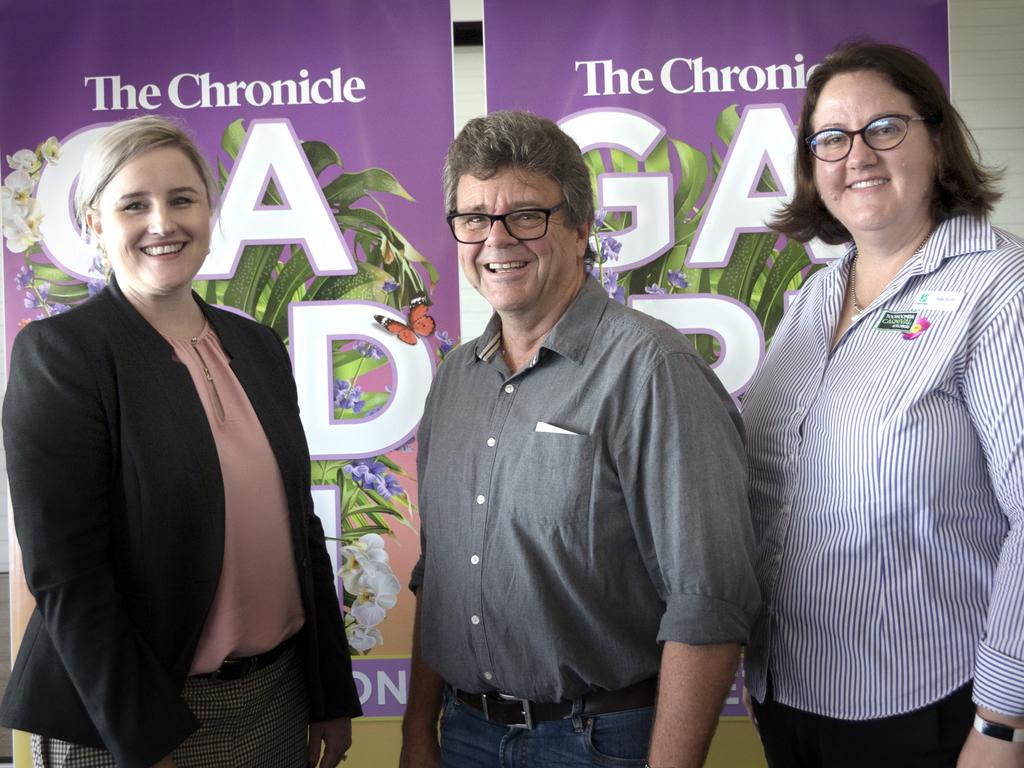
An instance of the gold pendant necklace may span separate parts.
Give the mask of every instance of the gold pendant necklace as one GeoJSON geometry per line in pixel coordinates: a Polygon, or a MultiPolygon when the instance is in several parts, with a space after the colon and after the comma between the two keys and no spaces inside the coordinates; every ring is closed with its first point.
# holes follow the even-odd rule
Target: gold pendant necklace
{"type": "MultiPolygon", "coordinates": [[[[860,304],[856,290],[856,271],[857,253],[855,252],[851,261],[849,279],[849,294],[854,310],[853,318],[856,319],[864,311],[864,307],[860,304]]],[[[916,248],[911,257],[912,258],[921,252],[924,248],[934,231],[930,229],[923,239],[916,248]]]]}

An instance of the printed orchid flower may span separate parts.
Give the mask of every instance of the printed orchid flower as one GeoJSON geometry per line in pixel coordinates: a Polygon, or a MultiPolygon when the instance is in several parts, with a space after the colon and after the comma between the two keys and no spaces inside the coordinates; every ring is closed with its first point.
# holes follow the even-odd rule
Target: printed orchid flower
{"type": "Polygon", "coordinates": [[[362,563],[369,562],[388,563],[389,559],[384,540],[381,536],[375,533],[370,533],[362,536],[355,541],[342,547],[343,562],[342,569],[343,580],[347,571],[353,571],[360,567],[362,563]]]}
{"type": "Polygon", "coordinates": [[[389,610],[395,606],[401,585],[387,564],[374,561],[365,561],[359,569],[354,569],[348,574],[349,578],[345,585],[346,591],[355,599],[349,612],[357,622],[365,626],[372,627],[381,623],[389,610]]]}
{"type": "Polygon", "coordinates": [[[30,174],[22,169],[9,173],[4,182],[3,193],[5,199],[9,198],[12,204],[17,207],[22,215],[26,213],[30,204],[34,183],[30,174]]]}
{"type": "Polygon", "coordinates": [[[358,623],[351,623],[346,626],[346,635],[349,646],[353,649],[361,653],[366,653],[378,645],[383,645],[383,639],[379,630],[373,627],[368,627],[358,623]]]}
{"type": "Polygon", "coordinates": [[[43,216],[41,207],[36,200],[31,200],[27,213],[23,217],[4,211],[3,227],[7,236],[7,248],[14,253],[22,253],[41,240],[40,227],[43,216]]]}
{"type": "Polygon", "coordinates": [[[20,149],[12,155],[6,155],[7,162],[10,168],[15,171],[22,170],[30,174],[36,173],[41,168],[41,163],[39,158],[36,153],[28,149],[20,149]]]}
{"type": "Polygon", "coordinates": [[[56,165],[60,158],[62,149],[58,140],[55,136],[51,136],[44,142],[40,146],[39,153],[47,163],[56,165]]]}

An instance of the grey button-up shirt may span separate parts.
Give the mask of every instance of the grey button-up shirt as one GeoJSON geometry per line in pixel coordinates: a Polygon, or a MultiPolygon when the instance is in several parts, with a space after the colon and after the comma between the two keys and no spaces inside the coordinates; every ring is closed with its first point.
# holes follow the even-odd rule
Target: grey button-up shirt
{"type": "Polygon", "coordinates": [[[434,381],[419,430],[418,478],[423,552],[410,581],[421,602],[421,648],[424,660],[451,685],[472,692],[497,690],[538,701],[572,699],[594,689],[615,690],[658,674],[662,640],[701,644],[743,641],[760,602],[752,565],[753,546],[740,420],[730,398],[687,340],[668,325],[611,301],[595,280],[590,279],[545,340],[534,362],[512,377],[500,356],[500,320],[495,316],[482,336],[450,353],[434,381]]]}

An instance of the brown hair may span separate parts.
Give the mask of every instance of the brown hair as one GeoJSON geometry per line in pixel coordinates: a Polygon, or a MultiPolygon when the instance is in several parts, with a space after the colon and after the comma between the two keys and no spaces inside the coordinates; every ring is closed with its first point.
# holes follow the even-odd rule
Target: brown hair
{"type": "Polygon", "coordinates": [[[210,166],[185,129],[175,121],[161,116],[149,115],[118,122],[109,127],[86,152],[78,179],[75,197],[75,212],[84,226],[86,214],[94,210],[100,197],[112,179],[126,165],[145,153],[158,148],[174,148],[186,155],[203,182],[211,210],[216,208],[218,197],[218,185],[210,166]]]}
{"type": "MultiPolygon", "coordinates": [[[[565,224],[573,228],[592,223],[594,218],[594,200],[589,171],[574,140],[549,119],[525,111],[499,111],[469,121],[449,147],[443,169],[443,184],[447,213],[455,213],[457,204],[456,195],[458,183],[462,176],[468,174],[480,179],[489,179],[506,168],[549,177],[560,185],[565,204],[565,224]]],[[[585,260],[593,257],[592,245],[588,242],[585,260]]]]}
{"type": "Polygon", "coordinates": [[[850,232],[827,210],[818,193],[814,179],[814,158],[804,139],[811,134],[811,121],[822,90],[835,75],[866,71],[878,73],[895,88],[907,95],[919,116],[926,118],[928,128],[937,145],[937,171],[933,186],[929,213],[936,224],[958,214],[986,216],[1002,194],[993,187],[1002,172],[980,165],[977,146],[959,113],[951,103],[939,78],[932,68],[915,52],[899,46],[862,40],[839,45],[809,76],[798,127],[798,144],[795,160],[796,191],[792,199],[768,224],[774,229],[795,240],[805,242],[816,237],[832,245],[851,240],[850,232]]]}

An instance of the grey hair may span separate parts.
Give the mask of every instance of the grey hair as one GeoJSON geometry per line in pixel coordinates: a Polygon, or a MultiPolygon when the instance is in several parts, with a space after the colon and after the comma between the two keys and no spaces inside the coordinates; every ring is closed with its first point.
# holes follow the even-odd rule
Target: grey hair
{"type": "Polygon", "coordinates": [[[151,150],[163,148],[179,149],[190,161],[202,180],[211,210],[216,208],[219,192],[216,178],[208,163],[183,125],[165,117],[149,115],[125,120],[114,124],[87,150],[78,179],[74,203],[79,223],[84,226],[87,213],[95,211],[100,197],[110,182],[124,166],[151,150]]]}
{"type": "Polygon", "coordinates": [[[594,204],[590,173],[577,144],[551,120],[528,112],[518,111],[499,111],[469,121],[449,147],[443,170],[444,195],[448,214],[457,211],[456,191],[460,178],[467,174],[487,180],[506,168],[549,177],[560,185],[565,202],[565,220],[568,227],[576,227],[593,224],[594,204]]]}

